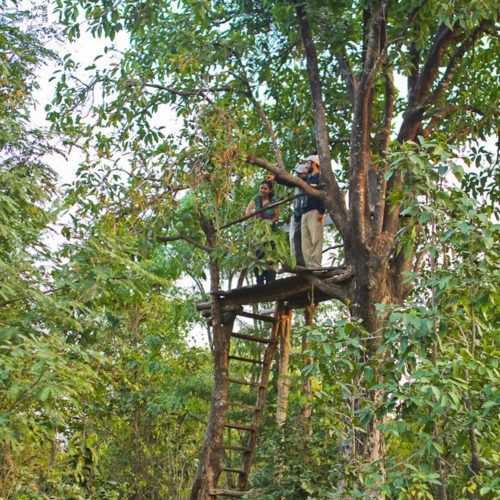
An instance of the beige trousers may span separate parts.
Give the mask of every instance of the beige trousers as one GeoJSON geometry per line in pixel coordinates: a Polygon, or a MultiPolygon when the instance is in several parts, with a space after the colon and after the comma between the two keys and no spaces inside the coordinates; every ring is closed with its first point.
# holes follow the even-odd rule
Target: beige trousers
{"type": "Polygon", "coordinates": [[[319,210],[312,210],[303,214],[301,219],[302,243],[302,250],[306,267],[311,268],[318,268],[322,267],[322,257],[323,235],[324,218],[318,221],[319,210]]]}

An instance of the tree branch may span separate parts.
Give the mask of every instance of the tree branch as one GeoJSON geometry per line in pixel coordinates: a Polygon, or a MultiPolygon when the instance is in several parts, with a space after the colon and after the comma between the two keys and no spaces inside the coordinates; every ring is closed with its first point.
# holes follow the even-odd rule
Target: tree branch
{"type": "Polygon", "coordinates": [[[347,60],[346,56],[344,52],[339,52],[335,54],[339,68],[347,87],[349,94],[351,105],[354,105],[355,94],[357,89],[358,83],[347,60]]]}
{"type": "Polygon", "coordinates": [[[309,82],[311,93],[316,133],[317,149],[321,167],[320,172],[320,178],[326,183],[328,190],[324,199],[325,205],[342,237],[346,238],[348,233],[346,224],[347,216],[347,209],[345,205],[344,198],[341,192],[331,167],[331,157],[329,147],[329,136],[326,121],[326,113],[323,101],[316,50],[312,37],[310,27],[301,3],[297,0],[295,0],[295,4],[296,14],[299,22],[306,59],[309,82]]]}
{"type": "Polygon", "coordinates": [[[246,95],[250,100],[256,109],[268,132],[272,142],[277,162],[282,172],[286,171],[283,156],[275,133],[271,123],[262,107],[254,95],[251,85],[246,73],[246,69],[238,53],[232,48],[229,49],[237,61],[240,67],[243,72],[243,76],[239,75],[239,79],[243,82],[247,89],[246,95]]]}
{"type": "Polygon", "coordinates": [[[130,81],[128,84],[130,86],[138,86],[150,88],[153,88],[184,97],[197,96],[203,95],[210,92],[231,92],[242,93],[231,87],[220,87],[204,88],[188,90],[182,90],[176,89],[162,85],[149,83],[140,82],[134,82],[130,81]]]}
{"type": "Polygon", "coordinates": [[[415,86],[415,92],[409,96],[409,103],[410,107],[421,105],[429,93],[430,89],[433,84],[446,49],[449,45],[455,33],[456,28],[452,29],[446,26],[442,25],[438,29],[433,43],[429,51],[421,73],[415,86]]]}
{"type": "Polygon", "coordinates": [[[183,233],[179,232],[179,234],[175,236],[159,236],[155,239],[160,242],[165,243],[174,241],[183,240],[191,244],[196,247],[209,253],[213,252],[215,249],[215,247],[204,245],[193,239],[189,237],[183,233]]]}
{"type": "Polygon", "coordinates": [[[466,53],[474,44],[478,39],[487,29],[491,24],[489,20],[483,20],[470,35],[460,46],[451,57],[444,74],[436,88],[424,101],[423,106],[426,107],[436,102],[449,85],[455,73],[459,63],[466,53]]]}
{"type": "MultiPolygon", "coordinates": [[[[379,156],[383,159],[382,166],[385,166],[385,158],[389,145],[389,139],[393,114],[395,94],[393,81],[391,72],[385,75],[385,106],[382,126],[379,132],[378,143],[378,150],[379,156]]],[[[387,184],[384,173],[385,169],[379,166],[377,170],[381,172],[376,175],[377,184],[376,189],[377,189],[372,226],[372,232],[376,237],[381,233],[383,225],[383,217],[385,206],[385,200],[387,184]]]]}
{"type": "Polygon", "coordinates": [[[324,199],[325,194],[323,190],[317,189],[312,187],[300,178],[293,175],[286,171],[282,172],[280,168],[269,162],[252,154],[247,154],[245,157],[245,161],[250,164],[258,166],[265,169],[274,175],[280,177],[290,184],[302,189],[303,193],[320,199],[324,199]]]}
{"type": "Polygon", "coordinates": [[[365,56],[363,67],[359,81],[358,94],[362,93],[366,93],[371,86],[374,77],[385,57],[386,44],[384,39],[388,4],[390,0],[382,0],[379,8],[376,13],[371,15],[371,21],[366,51],[364,52],[365,56]],[[384,56],[380,57],[381,52],[384,56]]]}

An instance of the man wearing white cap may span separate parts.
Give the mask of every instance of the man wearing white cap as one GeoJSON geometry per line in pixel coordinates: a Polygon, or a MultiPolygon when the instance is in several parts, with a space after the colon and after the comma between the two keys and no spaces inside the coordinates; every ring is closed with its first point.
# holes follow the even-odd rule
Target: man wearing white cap
{"type": "MultiPolygon", "coordinates": [[[[297,212],[295,212],[296,205],[294,203],[294,213],[297,213],[298,217],[292,216],[295,230],[300,222],[301,244],[301,251],[303,258],[303,262],[307,268],[317,269],[322,267],[322,255],[323,235],[324,217],[325,209],[323,203],[320,199],[311,196],[305,195],[297,199],[297,212]]],[[[319,157],[316,155],[311,155],[303,159],[304,164],[299,166],[295,171],[300,178],[304,174],[308,174],[303,180],[313,187],[319,186],[319,157]]],[[[290,226],[290,237],[291,241],[292,255],[295,255],[297,264],[302,266],[297,249],[297,239],[293,237],[293,243],[296,247],[292,247],[292,233],[292,223],[290,226]]],[[[277,176],[268,175],[266,179],[273,179],[280,184],[291,186],[291,184],[277,176]]]]}
{"type": "MultiPolygon", "coordinates": [[[[304,255],[303,257],[301,237],[302,238],[301,228],[302,208],[304,195],[295,199],[294,201],[292,214],[290,219],[289,230],[290,255],[295,258],[296,265],[305,266],[304,255]]],[[[309,168],[306,164],[302,162],[294,169],[294,173],[303,180],[305,181],[309,170],[309,168]]],[[[276,183],[290,187],[294,186],[278,176],[270,175],[266,175],[265,178],[270,181],[275,181],[276,183]]],[[[295,195],[299,195],[301,193],[301,189],[295,186],[295,195]]]]}
{"type": "MultiPolygon", "coordinates": [[[[302,198],[302,211],[301,228],[302,236],[301,240],[302,244],[302,250],[305,262],[307,268],[322,268],[322,262],[323,230],[325,208],[322,200],[308,195],[302,198]]],[[[309,170],[309,174],[305,180],[308,184],[314,187],[318,187],[320,180],[319,159],[318,155],[309,155],[304,161],[309,170]]]]}

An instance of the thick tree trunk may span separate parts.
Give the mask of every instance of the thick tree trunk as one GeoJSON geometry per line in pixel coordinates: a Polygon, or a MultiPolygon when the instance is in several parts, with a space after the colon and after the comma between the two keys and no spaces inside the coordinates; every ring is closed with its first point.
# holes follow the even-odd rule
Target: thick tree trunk
{"type": "MultiPolygon", "coordinates": [[[[373,363],[374,373],[374,385],[383,382],[381,373],[386,355],[380,350],[382,341],[380,330],[383,325],[383,319],[379,315],[375,307],[376,304],[388,304],[394,302],[392,281],[388,280],[388,266],[376,266],[377,258],[365,255],[357,255],[355,261],[357,265],[355,271],[355,293],[351,312],[353,319],[361,320],[362,326],[369,334],[369,339],[364,342],[364,350],[360,354],[364,362],[373,363]]],[[[351,433],[355,437],[352,450],[364,464],[374,466],[381,476],[385,478],[385,466],[384,462],[386,450],[383,426],[386,417],[374,411],[370,419],[362,431],[351,429],[351,433]]],[[[358,392],[348,404],[350,409],[358,410],[362,408],[369,410],[378,408],[383,401],[383,393],[381,389],[370,390],[366,385],[366,381],[361,377],[358,392]]],[[[372,498],[379,498],[378,493],[374,490],[372,498]]]]}
{"type": "MultiPolygon", "coordinates": [[[[200,458],[191,493],[190,500],[206,499],[215,498],[208,493],[214,487],[221,472],[221,461],[223,438],[228,404],[229,382],[228,370],[230,342],[235,317],[234,313],[222,313],[220,301],[216,293],[220,287],[220,273],[217,260],[212,258],[210,264],[211,288],[212,295],[211,310],[211,319],[213,335],[213,350],[215,373],[214,371],[215,384],[211,402],[211,406],[205,439],[201,451],[200,458]]],[[[215,248],[215,229],[212,222],[207,219],[200,212],[199,216],[201,226],[206,236],[208,245],[215,248]]]]}
{"type": "Polygon", "coordinates": [[[211,402],[211,406],[206,435],[202,449],[198,467],[190,498],[192,500],[212,498],[209,494],[209,490],[214,487],[221,472],[220,465],[224,427],[226,420],[228,401],[228,357],[234,317],[232,321],[215,326],[213,331],[214,349],[215,385],[211,402]]]}

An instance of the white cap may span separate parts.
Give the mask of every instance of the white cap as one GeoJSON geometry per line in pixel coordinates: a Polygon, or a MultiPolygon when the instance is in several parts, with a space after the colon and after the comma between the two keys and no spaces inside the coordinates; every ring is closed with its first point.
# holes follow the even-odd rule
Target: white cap
{"type": "Polygon", "coordinates": [[[319,166],[320,165],[319,156],[317,155],[311,155],[306,158],[303,159],[304,162],[313,161],[311,162],[315,163],[319,166]]]}
{"type": "Polygon", "coordinates": [[[305,163],[301,163],[295,168],[295,172],[299,174],[302,173],[306,173],[308,172],[308,168],[306,164],[305,163]]]}

